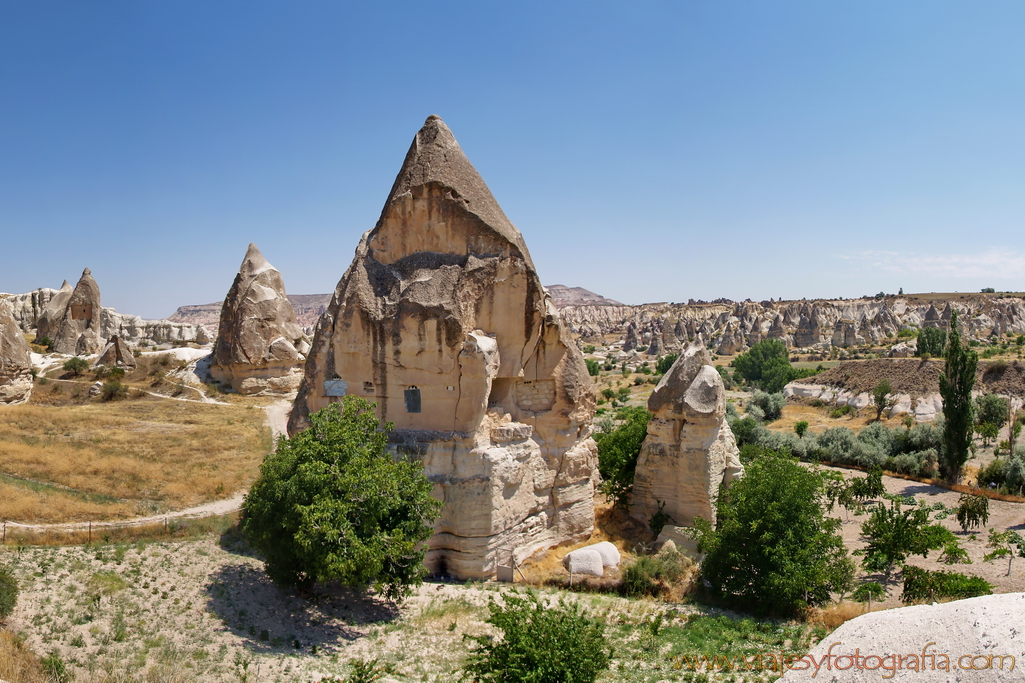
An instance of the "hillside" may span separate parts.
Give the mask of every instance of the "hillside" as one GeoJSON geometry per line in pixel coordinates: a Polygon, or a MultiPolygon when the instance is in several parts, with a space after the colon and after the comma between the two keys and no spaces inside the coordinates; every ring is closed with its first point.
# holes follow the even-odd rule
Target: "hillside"
{"type": "MultiPolygon", "coordinates": [[[[904,359],[894,358],[843,362],[836,366],[815,376],[796,381],[800,384],[820,384],[847,390],[854,394],[869,392],[883,379],[890,380],[894,393],[922,396],[939,392],[939,378],[945,363],[941,360],[922,360],[915,358],[904,359]]],[[[986,393],[990,392],[1021,397],[1025,397],[1025,363],[1018,361],[1008,363],[1003,361],[980,361],[976,376],[976,390],[986,393]]]]}

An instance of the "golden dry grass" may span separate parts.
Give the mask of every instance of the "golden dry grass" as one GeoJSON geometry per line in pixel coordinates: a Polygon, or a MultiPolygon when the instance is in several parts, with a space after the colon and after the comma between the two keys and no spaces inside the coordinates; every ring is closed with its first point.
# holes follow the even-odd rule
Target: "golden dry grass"
{"type": "Polygon", "coordinates": [[[5,630],[0,630],[0,679],[12,683],[48,683],[48,678],[43,672],[38,657],[12,632],[5,630]]]}
{"type": "MultiPolygon", "coordinates": [[[[809,405],[794,403],[788,403],[784,408],[781,418],[767,425],[770,430],[792,432],[795,424],[799,421],[807,421],[809,424],[808,433],[819,434],[832,427],[842,426],[850,429],[855,432],[859,432],[875,421],[875,409],[870,407],[861,409],[856,416],[854,413],[838,418],[831,418],[829,414],[833,407],[813,407],[809,405]]],[[[899,417],[891,419],[884,416],[882,420],[882,424],[893,427],[902,425],[899,417]]]]}
{"type": "Polygon", "coordinates": [[[846,622],[867,612],[867,606],[856,602],[845,601],[838,604],[834,604],[824,608],[816,608],[809,610],[805,616],[805,620],[811,624],[819,624],[832,631],[846,622]]]}
{"type": "Polygon", "coordinates": [[[91,401],[80,405],[44,406],[32,404],[0,408],[0,476],[0,511],[0,518],[29,523],[123,518],[133,514],[178,509],[230,496],[252,483],[271,442],[263,411],[254,407],[213,405],[148,398],[110,403],[91,401]]]}

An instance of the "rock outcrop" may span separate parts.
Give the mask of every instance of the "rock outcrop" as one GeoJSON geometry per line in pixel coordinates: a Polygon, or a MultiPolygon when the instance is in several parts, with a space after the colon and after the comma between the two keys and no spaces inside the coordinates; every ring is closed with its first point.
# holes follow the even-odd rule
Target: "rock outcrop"
{"type": "Polygon", "coordinates": [[[86,268],[75,288],[66,300],[62,297],[64,290],[50,302],[47,311],[58,302],[63,303],[63,312],[54,310],[57,319],[49,321],[49,326],[55,330],[51,337],[53,343],[52,347],[55,352],[73,355],[89,355],[98,353],[102,348],[101,327],[101,304],[99,287],[93,278],[90,270],[86,268]]]}
{"type": "Polygon", "coordinates": [[[14,319],[11,307],[7,300],[0,298],[0,404],[13,404],[25,402],[29,399],[33,385],[32,368],[28,345],[21,330],[14,319]]]}
{"type": "Polygon", "coordinates": [[[803,659],[791,661],[782,683],[812,682],[835,683],[866,683],[870,681],[884,681],[932,683],[1009,683],[1022,681],[1022,662],[1025,657],[1025,632],[1022,628],[1022,615],[1025,608],[1025,593],[1010,593],[871,612],[846,622],[821,641],[803,659]]]}
{"type": "Polygon", "coordinates": [[[697,516],[715,522],[715,505],[721,487],[743,474],[735,439],[725,419],[725,390],[721,377],[714,367],[706,349],[696,345],[689,345],[661,380],[649,398],[647,407],[652,414],[638,459],[629,510],[632,516],[646,522],[659,510],[659,504],[664,503],[662,510],[674,524],[688,526],[697,516]]]}
{"type": "Polygon", "coordinates": [[[396,451],[419,458],[444,505],[425,559],[429,569],[463,578],[493,577],[499,561],[520,561],[540,549],[590,536],[594,520],[593,500],[597,448],[589,433],[595,405],[594,389],[581,354],[563,326],[553,302],[541,284],[522,237],[504,213],[443,122],[432,115],[416,135],[375,227],[364,235],[318,326],[289,424],[291,434],[307,426],[307,416],[350,393],[375,401],[380,418],[395,423],[390,442],[396,451]]]}
{"type": "MultiPolygon", "coordinates": [[[[66,279],[59,290],[37,290],[24,297],[17,297],[30,306],[21,306],[22,315],[35,315],[36,343],[43,343],[47,339],[52,341],[66,313],[67,305],[73,291],[66,279]]],[[[31,328],[22,323],[22,329],[28,332],[31,328]]]]}
{"type": "Polygon", "coordinates": [[[95,361],[95,365],[102,365],[110,367],[122,367],[128,369],[134,369],[137,365],[134,355],[126,343],[116,335],[110,338],[106,346],[95,361]]]}
{"type": "Polygon", "coordinates": [[[297,389],[302,378],[302,367],[309,349],[309,341],[296,320],[294,309],[287,299],[281,274],[268,263],[255,244],[250,244],[244,259],[222,306],[219,327],[210,370],[214,379],[243,394],[268,393],[288,393],[297,389]]]}

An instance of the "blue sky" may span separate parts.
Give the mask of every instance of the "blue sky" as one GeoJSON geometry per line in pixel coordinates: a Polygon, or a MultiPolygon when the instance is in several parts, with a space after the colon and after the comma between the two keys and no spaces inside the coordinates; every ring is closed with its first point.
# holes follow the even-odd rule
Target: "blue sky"
{"type": "Polygon", "coordinates": [[[149,318],[169,316],[178,305],[222,299],[251,240],[283,274],[289,293],[329,293],[346,270],[362,232],[373,227],[411,139],[430,113],[442,116],[528,244],[543,281],[584,287],[627,303],[695,298],[848,297],[885,291],[1025,290],[1025,2],[517,2],[36,2],[0,1],[0,291],[21,292],[74,280],[90,266],[110,307],[149,318]]]}

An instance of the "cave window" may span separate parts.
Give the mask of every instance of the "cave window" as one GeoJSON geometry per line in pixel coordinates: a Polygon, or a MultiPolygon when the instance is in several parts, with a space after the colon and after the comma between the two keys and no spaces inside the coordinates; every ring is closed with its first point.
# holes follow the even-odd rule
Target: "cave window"
{"type": "Polygon", "coordinates": [[[371,382],[364,382],[363,384],[363,388],[366,393],[373,393],[374,389],[374,384],[371,382]]]}
{"type": "Polygon", "coordinates": [[[419,387],[412,386],[404,391],[404,396],[406,411],[409,413],[421,413],[421,399],[419,387]]]}

